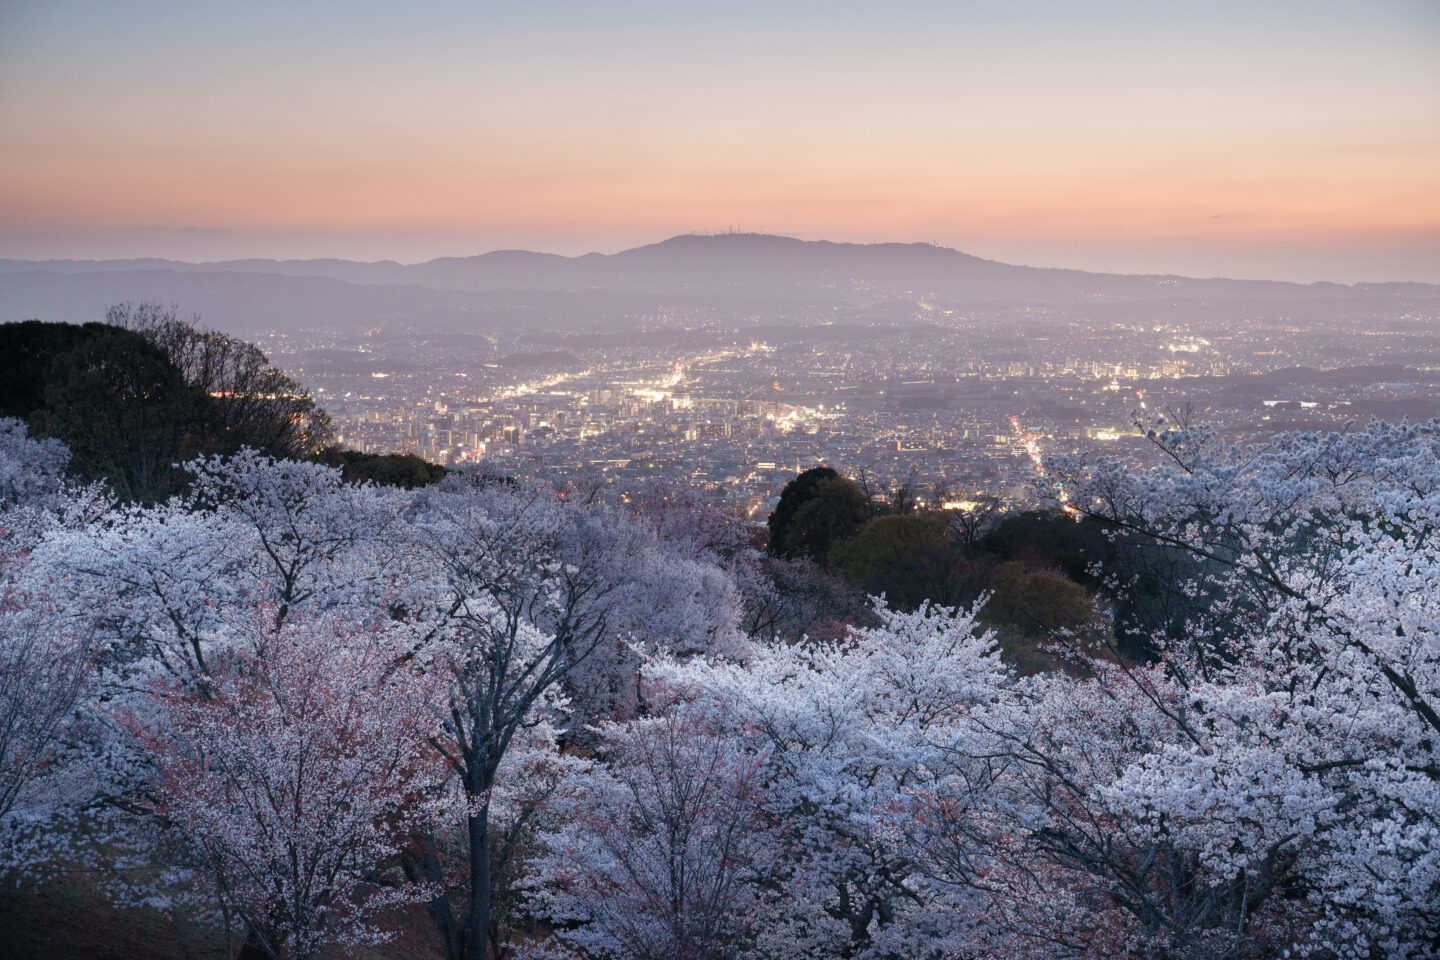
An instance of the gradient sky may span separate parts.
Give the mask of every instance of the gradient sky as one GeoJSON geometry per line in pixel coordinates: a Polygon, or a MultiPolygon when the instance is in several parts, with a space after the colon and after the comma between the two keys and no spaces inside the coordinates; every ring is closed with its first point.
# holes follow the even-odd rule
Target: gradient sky
{"type": "Polygon", "coordinates": [[[437,3],[0,0],[0,257],[164,256],[192,260],[246,256],[423,259],[513,246],[562,252],[612,251],[679,233],[737,229],[841,240],[931,240],[996,260],[1119,271],[1341,280],[1440,279],[1440,4],[1433,0],[1118,2],[630,2],[607,0],[437,3]]]}

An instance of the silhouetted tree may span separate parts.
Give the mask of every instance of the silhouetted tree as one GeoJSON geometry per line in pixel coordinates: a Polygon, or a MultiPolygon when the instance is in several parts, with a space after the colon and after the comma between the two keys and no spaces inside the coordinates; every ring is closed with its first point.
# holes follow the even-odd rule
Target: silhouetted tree
{"type": "MultiPolygon", "coordinates": [[[[949,523],[952,535],[958,542],[967,546],[974,545],[991,529],[998,519],[1002,505],[1000,498],[987,494],[978,494],[972,499],[968,500],[963,508],[944,511],[944,515],[949,523]]],[[[937,502],[943,504],[948,498],[937,498],[937,502]]]]}
{"type": "Polygon", "coordinates": [[[834,544],[853,537],[867,518],[869,502],[858,486],[829,468],[821,467],[804,472],[787,486],[770,520],[771,537],[770,550],[774,555],[788,557],[804,556],[825,564],[834,544]]]}
{"type": "Polygon", "coordinates": [[[29,410],[8,409],[3,412],[27,417],[34,435],[62,439],[71,448],[71,470],[85,479],[106,481],[122,499],[153,501],[176,491],[184,481],[175,464],[200,451],[194,424],[204,419],[205,397],[189,385],[162,352],[131,331],[94,324],[66,331],[20,330],[17,336],[40,348],[35,352],[33,370],[16,363],[14,368],[25,382],[17,393],[22,404],[33,404],[38,386],[41,403],[29,410]]]}
{"type": "Polygon", "coordinates": [[[784,544],[789,530],[800,507],[815,495],[816,488],[822,479],[833,479],[840,475],[831,467],[815,467],[802,472],[785,486],[777,504],[767,521],[770,533],[769,552],[774,555],[785,555],[784,544]]]}
{"type": "Polygon", "coordinates": [[[211,400],[206,412],[207,452],[229,454],[248,446],[268,456],[301,459],[312,459],[334,436],[329,418],[298,383],[274,366],[256,345],[198,326],[198,317],[181,321],[175,308],[152,303],[112,305],[107,312],[107,323],[135,331],[165,353],[187,382],[211,400]]]}
{"type": "Polygon", "coordinates": [[[71,450],[70,471],[85,479],[106,481],[121,499],[151,503],[179,491],[187,481],[175,464],[201,454],[233,454],[246,447],[276,458],[313,459],[331,436],[328,418],[298,384],[273,366],[255,346],[178,320],[172,308],[124,305],[109,310],[110,323],[69,324],[32,321],[0,325],[0,415],[25,419],[35,437],[61,439],[71,450]]]}
{"type": "Polygon", "coordinates": [[[919,498],[921,490],[921,484],[918,469],[912,468],[905,479],[897,484],[890,493],[888,500],[888,507],[891,513],[902,515],[914,512],[919,506],[919,498]]]}

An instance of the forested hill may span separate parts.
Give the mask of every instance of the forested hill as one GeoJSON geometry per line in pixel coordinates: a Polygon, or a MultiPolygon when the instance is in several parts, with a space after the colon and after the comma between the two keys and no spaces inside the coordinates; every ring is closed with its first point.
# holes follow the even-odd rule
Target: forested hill
{"type": "Polygon", "coordinates": [[[245,447],[278,458],[319,459],[344,467],[349,477],[412,486],[435,481],[444,470],[413,457],[373,457],[333,448],[328,419],[302,386],[271,365],[254,345],[180,321],[171,309],[144,306],[112,308],[108,322],[78,325],[32,321],[0,325],[0,415],[25,421],[32,436],[62,440],[70,453],[69,470],[82,480],[103,481],[114,494],[129,501],[154,502],[179,491],[187,480],[177,465],[200,456],[231,455],[245,447]]]}

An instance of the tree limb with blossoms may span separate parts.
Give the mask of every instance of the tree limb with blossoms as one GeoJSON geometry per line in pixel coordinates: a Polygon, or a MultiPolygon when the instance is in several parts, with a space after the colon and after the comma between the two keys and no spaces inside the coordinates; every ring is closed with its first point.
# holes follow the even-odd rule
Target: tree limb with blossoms
{"type": "Polygon", "coordinates": [[[203,693],[174,682],[156,682],[151,711],[121,716],[145,752],[150,772],[150,808],[165,837],[182,851],[179,875],[200,905],[217,902],[227,931],[238,923],[247,947],[279,960],[309,960],[326,944],[357,945],[384,941],[389,935],[373,921],[383,910],[427,898],[432,892],[386,873],[426,810],[426,800],[444,773],[427,742],[434,719],[428,705],[433,690],[423,674],[393,667],[400,644],[382,622],[354,623],[334,613],[293,614],[277,628],[273,606],[258,605],[243,644],[212,662],[212,682],[203,693]]]}

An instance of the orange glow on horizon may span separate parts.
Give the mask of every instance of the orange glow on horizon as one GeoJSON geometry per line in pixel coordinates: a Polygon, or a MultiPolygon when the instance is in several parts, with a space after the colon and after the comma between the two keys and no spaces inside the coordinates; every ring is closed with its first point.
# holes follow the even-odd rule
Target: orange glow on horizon
{"type": "Polygon", "coordinates": [[[125,39],[96,48],[99,27],[127,29],[116,11],[82,1],[73,20],[36,6],[29,45],[1,40],[0,107],[0,257],[84,249],[91,234],[142,256],[294,255],[294,247],[346,257],[357,244],[398,260],[522,245],[574,253],[726,228],[840,240],[933,240],[997,259],[1067,263],[1064,250],[1113,249],[1121,271],[1131,250],[1185,270],[1223,251],[1231,264],[1268,249],[1287,259],[1366,260],[1354,275],[1426,269],[1440,282],[1440,59],[1433,56],[1440,25],[1398,5],[1375,23],[1267,20],[1237,26],[1235,11],[1193,12],[1194,22],[1130,22],[1125,9],[1049,31],[1043,23],[927,8],[931,31],[841,12],[823,29],[797,14],[757,33],[746,20],[714,27],[704,16],[627,7],[614,23],[596,13],[587,31],[561,32],[541,12],[513,24],[473,10],[466,25],[366,7],[354,34],[335,39],[325,14],[276,7],[292,35],[197,7],[179,27],[195,45],[168,49],[134,23],[125,39]],[[89,43],[70,61],[57,52],[89,43]]]}

